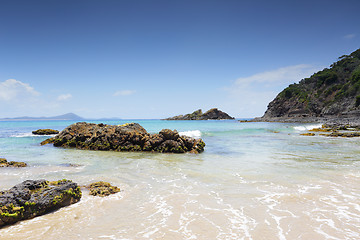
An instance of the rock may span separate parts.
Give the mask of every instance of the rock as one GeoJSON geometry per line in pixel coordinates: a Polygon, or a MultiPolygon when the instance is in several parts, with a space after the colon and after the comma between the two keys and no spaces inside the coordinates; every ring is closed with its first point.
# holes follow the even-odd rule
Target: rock
{"type": "Polygon", "coordinates": [[[62,180],[51,182],[44,180],[27,180],[5,191],[0,191],[0,227],[6,225],[12,224],[19,221],[33,218],[58,209],[65,206],[78,202],[80,199],[82,194],[80,189],[77,184],[69,180],[62,180]]]}
{"type": "Polygon", "coordinates": [[[20,162],[12,161],[8,162],[5,158],[0,158],[0,167],[27,167],[27,164],[24,162],[20,162]]]}
{"type": "Polygon", "coordinates": [[[315,133],[304,133],[302,134],[299,135],[306,136],[315,136],[315,133]]]}
{"type": "Polygon", "coordinates": [[[92,183],[87,187],[90,191],[90,195],[103,197],[106,196],[119,192],[120,190],[118,187],[114,186],[107,182],[100,181],[98,182],[92,183]]]}
{"type": "Polygon", "coordinates": [[[190,114],[176,116],[165,119],[163,120],[216,120],[231,119],[235,119],[226,113],[217,109],[218,108],[213,108],[204,113],[203,114],[201,109],[197,110],[190,114]]]}
{"type": "Polygon", "coordinates": [[[35,131],[32,131],[32,134],[37,135],[51,135],[58,134],[59,132],[58,130],[48,129],[39,129],[35,131]]]}
{"type": "Polygon", "coordinates": [[[54,137],[46,140],[41,143],[41,145],[52,143],[56,147],[68,147],[88,150],[133,151],[143,151],[162,152],[183,153],[188,152],[195,153],[199,153],[204,151],[205,144],[202,139],[195,139],[184,136],[180,136],[176,130],[164,129],[159,132],[159,134],[150,134],[140,125],[136,123],[132,123],[121,125],[109,125],[81,122],[70,125],[54,137]]]}

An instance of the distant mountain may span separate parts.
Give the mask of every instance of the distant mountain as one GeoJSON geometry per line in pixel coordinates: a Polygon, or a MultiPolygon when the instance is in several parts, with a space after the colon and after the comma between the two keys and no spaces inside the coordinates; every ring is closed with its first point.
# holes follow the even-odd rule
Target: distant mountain
{"type": "Polygon", "coordinates": [[[216,108],[213,108],[207,111],[208,112],[203,113],[201,109],[197,110],[190,114],[182,115],[180,115],[164,119],[165,120],[216,120],[231,119],[235,119],[226,113],[216,108]]]}
{"type": "Polygon", "coordinates": [[[291,85],[278,94],[274,100],[270,102],[264,116],[256,120],[274,121],[309,120],[329,118],[335,118],[339,119],[350,118],[359,119],[360,113],[360,48],[349,55],[340,56],[338,61],[331,65],[330,67],[316,73],[311,76],[291,85]]]}
{"type": "Polygon", "coordinates": [[[50,117],[30,117],[26,116],[13,118],[4,118],[0,119],[1,120],[5,121],[18,120],[83,120],[85,119],[73,113],[68,113],[62,115],[50,117]]]}

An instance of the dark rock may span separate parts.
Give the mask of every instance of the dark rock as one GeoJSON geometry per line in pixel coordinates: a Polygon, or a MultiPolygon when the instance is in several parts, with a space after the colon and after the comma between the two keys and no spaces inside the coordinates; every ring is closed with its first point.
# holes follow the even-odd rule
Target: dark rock
{"type": "Polygon", "coordinates": [[[37,135],[51,135],[58,134],[59,132],[58,130],[48,129],[39,129],[35,131],[32,131],[32,134],[37,135]]]}
{"type": "Polygon", "coordinates": [[[120,190],[118,187],[114,186],[107,182],[100,181],[98,182],[92,183],[87,187],[90,191],[90,195],[103,197],[106,196],[119,192],[120,190]]]}
{"type": "Polygon", "coordinates": [[[12,224],[21,220],[30,219],[58,209],[65,206],[78,202],[81,197],[81,191],[77,184],[69,180],[62,180],[51,182],[44,180],[27,180],[5,191],[0,191],[0,227],[7,225],[12,224]]]}
{"type": "Polygon", "coordinates": [[[27,164],[24,162],[20,162],[12,161],[8,162],[5,158],[0,158],[0,167],[27,167],[27,164]]]}
{"type": "Polygon", "coordinates": [[[226,113],[221,111],[216,108],[212,108],[205,113],[202,113],[202,110],[200,109],[190,114],[176,116],[165,119],[163,120],[214,120],[231,119],[235,119],[226,113]]]}
{"type": "Polygon", "coordinates": [[[56,136],[42,142],[41,145],[52,143],[56,147],[68,147],[81,149],[94,150],[128,151],[142,151],[165,152],[182,153],[186,152],[199,153],[204,151],[205,144],[203,140],[180,136],[176,130],[164,129],[159,132],[159,134],[150,134],[140,125],[136,123],[130,123],[122,125],[109,125],[81,122],[70,125],[56,136]]]}

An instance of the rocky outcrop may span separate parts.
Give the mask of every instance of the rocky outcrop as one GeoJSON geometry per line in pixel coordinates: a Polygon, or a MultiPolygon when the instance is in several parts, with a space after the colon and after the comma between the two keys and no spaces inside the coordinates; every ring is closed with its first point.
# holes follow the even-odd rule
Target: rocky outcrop
{"type": "Polygon", "coordinates": [[[3,158],[0,158],[0,167],[27,167],[27,164],[24,162],[20,162],[12,161],[8,162],[7,159],[3,158]]]}
{"type": "Polygon", "coordinates": [[[203,114],[201,109],[197,110],[190,114],[182,115],[180,115],[164,119],[165,120],[218,120],[229,119],[233,119],[235,118],[228,115],[228,114],[224,112],[219,110],[217,108],[213,108],[204,113],[203,114]]]}
{"type": "Polygon", "coordinates": [[[205,144],[202,139],[196,139],[185,136],[180,136],[176,130],[164,129],[157,134],[150,134],[140,125],[136,123],[130,123],[122,125],[112,125],[88,123],[84,122],[81,122],[70,125],[54,137],[46,140],[41,143],[42,145],[52,143],[56,147],[67,147],[90,150],[132,151],[138,151],[183,153],[188,152],[195,153],[199,153],[204,151],[205,144]]]}
{"type": "Polygon", "coordinates": [[[305,121],[312,122],[316,121],[327,122],[342,122],[346,121],[355,125],[360,125],[360,49],[348,55],[345,55],[339,58],[339,60],[328,68],[314,74],[310,77],[302,80],[298,83],[292,84],[281,92],[277,96],[272,102],[270,102],[264,116],[255,120],[266,121],[285,121],[290,122],[305,121]]]}
{"type": "Polygon", "coordinates": [[[62,180],[51,182],[44,180],[27,180],[5,191],[0,191],[0,227],[7,225],[12,224],[21,220],[30,219],[58,209],[65,206],[78,202],[81,197],[81,191],[77,184],[69,180],[62,180]]]}
{"type": "Polygon", "coordinates": [[[107,182],[99,181],[101,182],[96,182],[92,183],[88,186],[87,187],[90,191],[89,195],[104,197],[104,196],[108,196],[115,193],[120,192],[120,189],[118,187],[114,186],[107,182]]]}
{"type": "Polygon", "coordinates": [[[35,131],[32,131],[32,134],[37,135],[54,135],[59,133],[59,131],[58,130],[48,129],[39,129],[35,131]]]}

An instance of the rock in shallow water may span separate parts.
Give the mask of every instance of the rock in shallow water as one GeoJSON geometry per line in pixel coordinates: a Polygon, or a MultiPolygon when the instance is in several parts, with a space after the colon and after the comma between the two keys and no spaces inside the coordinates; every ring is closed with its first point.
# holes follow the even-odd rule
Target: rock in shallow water
{"type": "Polygon", "coordinates": [[[90,195],[104,197],[104,196],[108,196],[112,194],[114,194],[120,191],[120,190],[118,187],[114,186],[107,182],[100,181],[100,182],[91,183],[87,188],[90,190],[90,195]]]}
{"type": "Polygon", "coordinates": [[[65,206],[78,202],[80,199],[82,194],[78,185],[70,180],[62,180],[51,182],[44,180],[27,180],[5,191],[0,191],[0,227],[7,225],[12,224],[21,220],[30,219],[58,209],[65,206]]]}
{"type": "Polygon", "coordinates": [[[0,167],[27,167],[27,164],[24,162],[18,162],[12,161],[8,162],[7,159],[3,158],[0,158],[0,167]]]}
{"type": "Polygon", "coordinates": [[[32,131],[32,134],[37,135],[49,135],[58,134],[59,132],[58,130],[48,129],[39,129],[35,131],[32,131]]]}
{"type": "Polygon", "coordinates": [[[81,149],[96,150],[129,151],[144,151],[161,152],[184,153],[186,152],[199,153],[204,151],[205,144],[202,139],[196,139],[185,136],[180,136],[176,130],[164,129],[157,134],[150,134],[140,125],[136,123],[130,123],[122,125],[112,125],[88,123],[84,122],[81,122],[70,125],[53,138],[48,139],[42,142],[41,145],[52,143],[56,147],[69,147],[81,149]]]}

